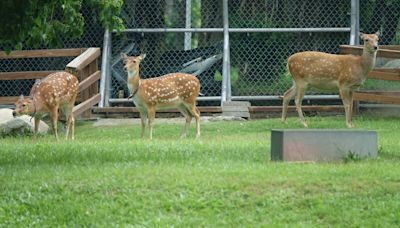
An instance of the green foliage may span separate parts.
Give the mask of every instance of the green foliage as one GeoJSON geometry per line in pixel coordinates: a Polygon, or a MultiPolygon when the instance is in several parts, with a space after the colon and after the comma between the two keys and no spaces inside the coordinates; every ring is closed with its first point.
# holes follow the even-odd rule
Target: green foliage
{"type": "MultiPolygon", "coordinates": [[[[60,1],[56,0],[31,0],[27,1],[21,0],[3,0],[0,12],[0,17],[4,19],[0,21],[0,44],[8,50],[15,49],[20,49],[24,46],[31,47],[37,47],[41,45],[46,45],[54,47],[61,45],[61,37],[79,38],[83,33],[84,19],[81,12],[83,3],[82,0],[64,0],[60,1]]],[[[121,30],[123,27],[122,20],[119,16],[122,8],[123,0],[116,0],[110,1],[104,0],[100,1],[94,0],[89,0],[85,1],[97,12],[97,17],[103,26],[112,29],[121,30]]]]}
{"type": "Polygon", "coordinates": [[[361,161],[361,157],[355,152],[351,151],[348,151],[347,155],[344,158],[344,162],[347,163],[352,162],[356,162],[361,161]]]}

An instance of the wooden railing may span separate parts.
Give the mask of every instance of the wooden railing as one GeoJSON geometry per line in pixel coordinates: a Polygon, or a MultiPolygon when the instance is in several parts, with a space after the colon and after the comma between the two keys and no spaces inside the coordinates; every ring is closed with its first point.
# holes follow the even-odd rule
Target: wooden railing
{"type": "Polygon", "coordinates": [[[98,65],[97,60],[101,53],[100,48],[88,48],[86,51],[77,57],[66,66],[66,70],[73,74],[77,76],[80,82],[78,91],[80,96],[81,103],[73,108],[73,112],[75,116],[81,115],[82,118],[91,118],[91,107],[99,102],[101,97],[99,93],[98,86],[98,81],[100,78],[100,72],[98,69],[98,65]]]}
{"type": "MultiPolygon", "coordinates": [[[[380,103],[391,104],[400,104],[400,91],[380,91],[364,90],[360,90],[362,91],[355,92],[353,97],[355,101],[364,101],[380,103]]],[[[368,78],[373,79],[391,81],[396,81],[400,84],[400,68],[376,68],[368,74],[368,78]]],[[[396,59],[400,59],[400,45],[381,45],[377,54],[377,57],[380,57],[396,59]]],[[[363,50],[362,46],[340,45],[340,54],[348,54],[361,55],[363,50]]]]}
{"type": "MultiPolygon", "coordinates": [[[[101,53],[99,48],[79,48],[75,49],[55,49],[33,50],[13,51],[9,54],[0,51],[0,59],[38,58],[49,57],[77,57],[67,65],[65,70],[77,76],[79,81],[79,92],[77,101],[81,103],[74,107],[73,111],[76,117],[79,115],[83,118],[91,118],[91,107],[100,101],[100,95],[98,89],[98,81],[100,78],[100,72],[98,69],[98,65],[97,60],[101,53]]],[[[43,78],[56,71],[23,71],[19,72],[0,72],[0,81],[5,80],[16,80],[39,79],[43,78]]],[[[18,96],[8,96],[4,97],[0,97],[0,104],[13,104],[18,98],[18,96]]]]}

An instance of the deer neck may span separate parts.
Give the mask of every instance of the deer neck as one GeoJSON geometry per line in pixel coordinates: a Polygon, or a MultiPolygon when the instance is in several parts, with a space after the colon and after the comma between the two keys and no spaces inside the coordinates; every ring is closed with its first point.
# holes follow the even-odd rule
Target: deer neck
{"type": "Polygon", "coordinates": [[[370,71],[372,71],[375,65],[376,59],[377,50],[372,50],[366,46],[364,46],[362,57],[362,66],[364,75],[367,76],[370,71]]]}
{"type": "Polygon", "coordinates": [[[128,82],[129,88],[131,91],[131,93],[133,93],[139,89],[140,79],[139,70],[137,69],[138,70],[133,69],[135,70],[129,70],[128,73],[128,82]]]}

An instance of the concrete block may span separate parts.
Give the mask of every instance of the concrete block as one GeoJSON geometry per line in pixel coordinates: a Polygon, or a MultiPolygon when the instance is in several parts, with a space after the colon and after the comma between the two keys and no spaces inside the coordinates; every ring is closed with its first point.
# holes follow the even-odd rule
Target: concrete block
{"type": "Polygon", "coordinates": [[[250,102],[242,101],[230,101],[226,102],[223,102],[222,107],[222,115],[225,116],[237,117],[250,118],[250,114],[248,108],[251,105],[250,102]]]}
{"type": "Polygon", "coordinates": [[[369,157],[374,159],[377,155],[377,131],[361,130],[331,129],[283,129],[281,130],[271,130],[271,160],[276,161],[340,161],[350,154],[356,155],[360,158],[364,158],[369,157]]]}

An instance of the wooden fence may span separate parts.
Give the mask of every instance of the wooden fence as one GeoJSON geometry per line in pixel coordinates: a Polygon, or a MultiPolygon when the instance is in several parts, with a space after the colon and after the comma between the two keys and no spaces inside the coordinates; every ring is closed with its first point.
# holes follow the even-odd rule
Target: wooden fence
{"type": "MultiPolygon", "coordinates": [[[[363,101],[380,103],[389,104],[400,104],[400,91],[378,91],[366,90],[362,90],[354,93],[354,101],[363,101]]],[[[395,83],[398,82],[400,87],[400,68],[376,68],[368,74],[368,78],[373,79],[391,81],[395,83]]],[[[395,59],[400,59],[400,45],[383,45],[378,49],[377,57],[381,57],[395,59]]],[[[361,55],[364,47],[360,46],[340,45],[340,54],[348,54],[361,55]]]]}
{"type": "MultiPolygon", "coordinates": [[[[78,48],[74,49],[55,49],[33,50],[14,51],[8,54],[4,52],[0,52],[0,59],[38,58],[51,57],[77,57],[67,65],[65,70],[72,73],[78,77],[79,82],[79,93],[77,98],[77,102],[81,102],[76,106],[75,106],[73,111],[75,115],[84,118],[91,118],[91,108],[100,101],[100,95],[98,89],[98,81],[100,78],[100,72],[98,69],[98,65],[97,60],[101,53],[99,48],[78,48]]],[[[23,71],[19,72],[0,72],[0,80],[16,80],[39,79],[46,77],[48,75],[58,71],[23,71]]],[[[18,96],[7,96],[3,97],[0,97],[0,104],[13,104],[18,98],[18,96]]]]}

